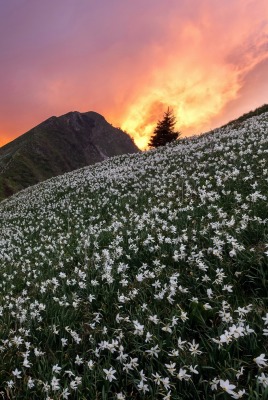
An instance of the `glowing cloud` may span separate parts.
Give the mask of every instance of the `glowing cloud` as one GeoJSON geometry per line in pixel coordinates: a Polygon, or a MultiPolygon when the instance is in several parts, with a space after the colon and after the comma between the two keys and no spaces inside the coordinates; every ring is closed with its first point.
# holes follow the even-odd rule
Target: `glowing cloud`
{"type": "Polygon", "coordinates": [[[150,78],[150,83],[146,86],[141,88],[132,104],[125,111],[122,127],[133,136],[138,146],[145,149],[150,136],[155,126],[156,121],[161,117],[168,106],[172,107],[177,120],[177,129],[182,131],[184,135],[196,133],[210,129],[213,123],[213,119],[219,115],[227,104],[239,97],[239,92],[247,82],[245,82],[248,75],[253,69],[268,57],[268,23],[263,21],[260,13],[260,21],[253,24],[249,14],[246,22],[243,18],[244,28],[241,32],[238,27],[242,25],[241,20],[226,21],[226,30],[217,29],[218,19],[213,20],[207,15],[206,21],[207,29],[189,23],[180,28],[178,36],[174,35],[170,40],[174,45],[169,49],[168,56],[164,52],[159,56],[167,59],[166,64],[159,69],[153,69],[150,78]],[[238,22],[238,26],[235,30],[233,25],[238,22]]]}
{"type": "Polygon", "coordinates": [[[97,2],[86,0],[64,0],[40,2],[33,0],[11,0],[1,5],[0,26],[1,73],[0,80],[1,91],[0,104],[0,146],[48,117],[75,110],[83,112],[93,110],[102,113],[108,121],[130,133],[140,148],[146,148],[150,136],[157,122],[168,107],[173,108],[177,121],[176,128],[186,135],[208,130],[268,101],[268,0],[181,0],[136,0],[132,2],[121,0],[104,0],[97,2]]]}

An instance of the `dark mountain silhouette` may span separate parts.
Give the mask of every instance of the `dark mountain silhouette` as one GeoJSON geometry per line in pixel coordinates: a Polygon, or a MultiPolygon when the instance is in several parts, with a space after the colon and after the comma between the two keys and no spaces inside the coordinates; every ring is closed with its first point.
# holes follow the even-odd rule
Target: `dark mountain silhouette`
{"type": "Polygon", "coordinates": [[[13,194],[22,189],[54,176],[105,160],[106,158],[127,153],[134,153],[140,151],[130,137],[123,131],[114,127],[106,121],[104,117],[95,112],[89,112],[83,113],[75,112],[71,112],[59,117],[53,116],[11,142],[0,148],[0,200],[5,198],[13,194]]]}

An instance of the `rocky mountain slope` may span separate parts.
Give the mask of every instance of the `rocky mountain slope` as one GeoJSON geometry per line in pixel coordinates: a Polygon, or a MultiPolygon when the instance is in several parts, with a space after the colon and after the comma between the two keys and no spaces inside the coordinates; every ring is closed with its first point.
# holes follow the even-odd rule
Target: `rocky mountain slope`
{"type": "Polygon", "coordinates": [[[81,113],[77,112],[71,112],[63,116],[50,118],[10,143],[0,148],[0,200],[22,189],[51,177],[104,160],[110,157],[127,153],[134,153],[139,151],[135,144],[128,135],[119,129],[115,128],[106,121],[103,116],[94,112],[81,113]]]}

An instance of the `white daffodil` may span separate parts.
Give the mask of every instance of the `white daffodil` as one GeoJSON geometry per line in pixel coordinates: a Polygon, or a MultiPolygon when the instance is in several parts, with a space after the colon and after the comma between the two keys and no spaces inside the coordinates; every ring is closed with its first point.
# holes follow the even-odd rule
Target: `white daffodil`
{"type": "Polygon", "coordinates": [[[267,367],[268,365],[266,362],[267,361],[268,361],[265,357],[265,354],[264,353],[259,356],[253,359],[253,361],[257,364],[259,368],[267,367]]]}
{"type": "Polygon", "coordinates": [[[233,389],[237,388],[236,387],[234,384],[230,384],[229,380],[220,380],[220,382],[219,383],[221,388],[226,392],[230,394],[233,394],[233,389]]]}
{"type": "Polygon", "coordinates": [[[109,369],[110,370],[104,369],[103,370],[106,376],[105,375],[105,379],[109,381],[109,382],[113,382],[111,381],[116,380],[115,373],[116,373],[116,369],[115,371],[111,366],[109,369]]]}

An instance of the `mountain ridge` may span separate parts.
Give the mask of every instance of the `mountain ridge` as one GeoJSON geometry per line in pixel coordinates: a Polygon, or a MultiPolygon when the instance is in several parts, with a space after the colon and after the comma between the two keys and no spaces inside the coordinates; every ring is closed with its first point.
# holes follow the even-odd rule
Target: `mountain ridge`
{"type": "Polygon", "coordinates": [[[0,148],[0,200],[13,194],[27,187],[49,178],[66,172],[102,161],[107,158],[121,154],[138,152],[139,150],[130,137],[124,132],[108,123],[103,116],[93,111],[82,113],[76,111],[72,111],[58,117],[54,116],[47,119],[9,143],[0,148]]]}

